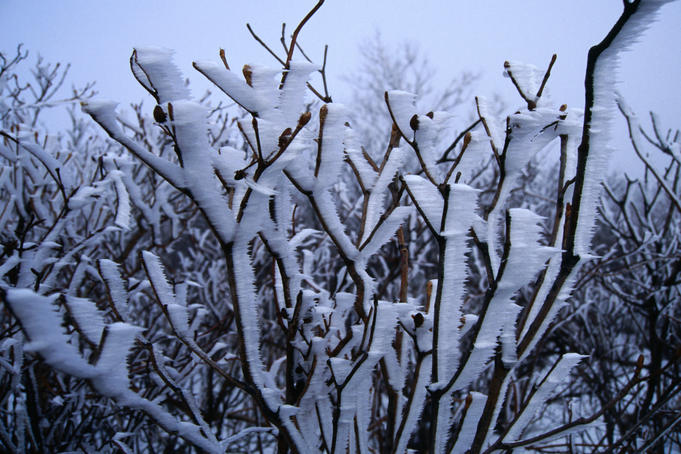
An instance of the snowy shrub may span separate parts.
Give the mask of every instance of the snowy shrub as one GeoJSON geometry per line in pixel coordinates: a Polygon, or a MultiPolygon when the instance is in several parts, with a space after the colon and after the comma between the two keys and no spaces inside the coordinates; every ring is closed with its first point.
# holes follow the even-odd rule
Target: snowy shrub
{"type": "MultiPolygon", "coordinates": [[[[138,323],[152,327],[146,334],[154,339],[153,321],[161,313],[150,304],[140,285],[143,271],[138,255],[139,249],[168,251],[181,233],[183,241],[198,241],[203,232],[191,226],[198,213],[185,198],[143,165],[103,137],[92,122],[72,109],[63,111],[71,118],[71,126],[62,134],[53,136],[44,131],[41,114],[91,97],[91,85],[77,90],[67,99],[58,99],[68,69],[39,60],[32,71],[33,80],[25,81],[18,77],[20,66],[27,61],[27,53],[19,48],[14,58],[1,57],[2,118],[0,223],[2,227],[1,295],[7,301],[7,291],[21,298],[21,289],[49,296],[45,310],[48,315],[33,328],[41,332],[56,323],[50,330],[64,328],[69,343],[94,360],[104,321],[121,322],[133,311],[138,323]]],[[[106,399],[95,399],[86,381],[74,379],[77,369],[70,369],[70,374],[62,375],[34,360],[25,360],[23,352],[31,349],[31,343],[26,344],[16,321],[5,312],[0,319],[3,327],[2,354],[4,368],[0,371],[4,409],[0,434],[7,450],[24,451],[40,445],[65,450],[95,446],[109,440],[121,427],[107,415],[117,411],[106,399]]],[[[137,108],[137,118],[126,122],[126,129],[163,153],[172,144],[149,122],[145,123],[137,108]]],[[[41,312],[28,302],[16,308],[15,314],[41,312]]],[[[63,356],[74,368],[79,360],[63,356]]],[[[57,331],[54,338],[64,340],[63,333],[57,331]]],[[[47,355],[42,353],[47,365],[53,365],[47,355]]]]}
{"type": "MultiPolygon", "coordinates": [[[[504,67],[525,105],[500,123],[483,98],[476,98],[477,119],[451,142],[452,118],[445,112],[416,113],[416,95],[395,89],[384,93],[392,129],[387,149],[365,152],[352,128],[351,109],[335,104],[308,82],[317,70],[325,79],[325,66],[293,60],[299,30],[323,2],[319,2],[291,36],[279,70],[247,64],[238,76],[226,62],[195,62],[193,66],[243,110],[230,122],[205,103],[194,101],[167,49],[136,48],[130,61],[133,74],[155,100],[153,133],[149,120],[139,114],[136,126],[118,115],[113,102],[85,100],[84,109],[128,154],[103,154],[95,179],[80,178],[74,186],[62,182],[62,163],[50,151],[4,132],[3,158],[7,160],[7,207],[50,212],[47,231],[3,256],[1,296],[22,330],[5,343],[7,375],[16,381],[23,351],[37,354],[45,364],[100,396],[102,404],[123,410],[120,417],[104,419],[113,427],[91,436],[92,449],[148,450],[160,448],[206,451],[353,452],[499,452],[532,446],[590,428],[604,412],[603,408],[559,425],[532,425],[536,415],[581,359],[584,352],[564,352],[545,365],[526,368],[574,286],[580,269],[590,258],[601,181],[607,164],[609,124],[616,109],[614,86],[619,53],[642,32],[663,0],[626,2],[622,16],[604,40],[589,51],[585,111],[555,106],[542,96],[554,59],[546,71],[509,61],[504,67]],[[560,148],[559,169],[552,184],[552,210],[547,218],[514,203],[513,192],[524,185],[526,167],[537,153],[556,142],[560,148]],[[477,186],[478,170],[494,168],[492,188],[477,186]],[[519,381],[532,383],[528,393],[506,400],[519,381]],[[13,176],[25,170],[42,189],[32,189],[13,176]],[[92,276],[92,289],[81,286],[79,266],[92,276]],[[400,260],[385,259],[396,238],[400,260]],[[308,88],[322,103],[307,101],[308,88]],[[411,278],[431,272],[427,282],[411,278]]],[[[34,450],[40,431],[17,420],[14,425],[29,434],[3,434],[3,442],[16,450],[34,450]]],[[[19,418],[29,405],[14,398],[5,400],[19,418]]],[[[13,396],[27,396],[16,382],[13,396]]]]}
{"type": "Polygon", "coordinates": [[[606,182],[600,217],[601,225],[596,234],[595,249],[601,257],[587,266],[577,285],[579,291],[570,305],[569,315],[556,326],[555,340],[563,348],[579,348],[588,353],[590,367],[582,369],[562,393],[586,409],[603,408],[604,433],[586,434],[574,442],[586,446],[608,445],[638,452],[676,452],[681,446],[681,433],[678,428],[681,415],[681,307],[679,296],[681,205],[679,131],[664,131],[657,116],[651,113],[652,128],[643,129],[637,117],[621,98],[617,104],[628,123],[631,145],[645,167],[641,178],[606,182]]]}

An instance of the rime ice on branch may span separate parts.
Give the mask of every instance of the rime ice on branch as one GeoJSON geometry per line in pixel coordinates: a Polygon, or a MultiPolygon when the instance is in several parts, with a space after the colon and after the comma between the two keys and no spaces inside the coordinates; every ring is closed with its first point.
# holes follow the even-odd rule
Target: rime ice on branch
{"type": "MultiPolygon", "coordinates": [[[[298,31],[320,4],[301,23],[288,45],[282,71],[251,65],[243,66],[243,80],[224,63],[194,62],[194,67],[244,110],[236,120],[240,141],[218,148],[209,142],[208,108],[191,99],[169,50],[136,48],[130,61],[134,75],[156,100],[154,119],[173,145],[174,157],[162,156],[124,131],[111,102],[86,103],[85,109],[114,139],[195,204],[217,241],[226,263],[224,274],[215,277],[228,283],[237,341],[232,357],[240,368],[227,370],[212,354],[218,346],[200,345],[201,323],[192,323],[185,287],[170,282],[156,254],[140,253],[147,281],[177,346],[248,397],[262,418],[275,429],[280,452],[405,452],[410,446],[433,452],[497,452],[531,445],[588,427],[588,418],[529,437],[523,432],[558,384],[582,358],[577,352],[555,357],[553,366],[529,377],[535,388],[511,412],[504,413],[508,391],[571,291],[577,272],[589,255],[599,187],[607,157],[608,116],[614,101],[612,87],[618,53],[641,32],[662,1],[626,2],[622,16],[604,42],[593,48],[589,56],[586,114],[553,105],[542,96],[554,58],[546,71],[511,62],[505,68],[527,106],[507,117],[503,128],[480,97],[476,99],[477,120],[452,148],[457,158],[440,160],[445,148],[439,139],[449,117],[441,112],[414,113],[414,95],[394,90],[384,96],[393,125],[390,144],[378,163],[356,143],[346,107],[307,101],[307,81],[319,67],[292,59],[298,31]],[[512,193],[522,185],[523,171],[534,156],[552,143],[560,143],[561,157],[550,221],[523,207],[514,206],[512,193]],[[410,261],[419,251],[409,251],[405,239],[416,236],[434,252],[436,272],[423,287],[410,282],[410,261]],[[394,236],[406,251],[395,268],[399,297],[392,297],[376,273],[394,236]],[[475,169],[481,159],[472,153],[489,153],[496,182],[487,195],[475,183],[475,169]],[[339,207],[350,196],[341,188],[354,187],[358,214],[351,221],[339,207]],[[278,329],[276,348],[261,342],[269,329],[278,329]],[[322,279],[316,269],[333,262],[333,278],[322,279]],[[473,295],[468,281],[475,275],[483,295],[473,295]],[[263,274],[262,255],[270,262],[263,274]]],[[[160,348],[138,337],[154,360],[159,380],[182,396],[190,423],[134,392],[120,370],[106,378],[99,372],[113,368],[113,360],[123,361],[137,334],[115,263],[101,259],[99,268],[120,321],[106,325],[82,300],[67,300],[76,318],[96,325],[82,333],[92,340],[102,331],[97,362],[79,367],[62,364],[67,356],[76,366],[82,358],[54,325],[59,316],[50,309],[48,321],[22,309],[21,302],[52,307],[54,297],[13,288],[7,299],[35,349],[51,365],[73,375],[90,380],[96,390],[123,405],[145,412],[165,429],[208,451],[220,451],[235,437],[248,437],[252,428],[222,438],[206,423],[188,385],[178,385],[160,348]],[[107,335],[122,341],[118,349],[108,348],[107,335]],[[47,344],[62,345],[66,356],[56,354],[47,344]]],[[[115,224],[128,226],[131,209],[122,197],[115,224]]],[[[117,191],[124,189],[124,175],[113,172],[111,179],[117,191]]]]}

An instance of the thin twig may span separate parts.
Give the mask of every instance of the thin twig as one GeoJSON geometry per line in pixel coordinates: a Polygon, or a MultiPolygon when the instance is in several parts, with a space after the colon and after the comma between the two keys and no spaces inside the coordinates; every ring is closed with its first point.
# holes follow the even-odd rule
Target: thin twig
{"type": "Polygon", "coordinates": [[[283,60],[264,42],[253,30],[251,26],[247,22],[246,26],[249,31],[255,40],[271,54],[282,66],[287,67],[287,63],[283,60]]]}

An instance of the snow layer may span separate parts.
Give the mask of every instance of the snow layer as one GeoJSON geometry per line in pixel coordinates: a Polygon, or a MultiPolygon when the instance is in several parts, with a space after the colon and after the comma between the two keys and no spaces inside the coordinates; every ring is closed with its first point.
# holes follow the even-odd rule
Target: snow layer
{"type": "Polygon", "coordinates": [[[25,350],[39,353],[47,364],[67,374],[82,378],[90,378],[96,375],[95,368],[82,358],[77,348],[69,342],[68,338],[62,330],[62,324],[61,315],[56,311],[55,302],[59,295],[43,296],[28,289],[8,289],[6,298],[13,313],[18,318],[29,341],[25,346],[25,350]]]}
{"type": "Polygon", "coordinates": [[[526,403],[522,412],[516,418],[503,440],[505,442],[510,442],[517,441],[522,434],[522,430],[526,427],[534,416],[541,408],[554,390],[560,383],[564,383],[571,370],[584,356],[574,353],[568,353],[563,355],[550,371],[546,375],[537,388],[531,395],[529,402],[526,403]]]}
{"type": "Polygon", "coordinates": [[[469,450],[474,438],[479,420],[482,415],[487,399],[486,395],[476,392],[471,392],[469,395],[470,402],[466,404],[466,408],[463,419],[460,426],[457,439],[450,453],[455,454],[464,454],[469,450]]]}
{"type": "Polygon", "coordinates": [[[179,68],[174,64],[173,59],[174,51],[165,48],[153,47],[139,47],[135,49],[135,58],[133,58],[133,67],[135,63],[142,69],[151,87],[156,91],[159,103],[166,103],[166,102],[190,98],[190,92],[179,68]]]}
{"type": "Polygon", "coordinates": [[[116,263],[107,259],[102,259],[98,261],[99,271],[106,285],[113,304],[116,311],[123,321],[128,321],[128,294],[116,263]]]}
{"type": "Polygon", "coordinates": [[[93,344],[98,344],[101,338],[104,327],[104,315],[98,309],[95,303],[86,298],[80,298],[72,296],[66,296],[66,301],[69,312],[74,319],[78,327],[88,340],[93,344]]]}
{"type": "MultiPolygon", "coordinates": [[[[672,0],[641,0],[638,4],[638,9],[627,22],[608,48],[601,54],[596,63],[594,71],[594,85],[593,90],[594,104],[591,110],[592,117],[586,133],[589,137],[589,153],[586,166],[578,223],[575,234],[575,254],[589,258],[591,240],[593,235],[602,181],[606,174],[608,161],[612,152],[611,141],[611,134],[613,121],[617,114],[616,102],[618,81],[618,75],[622,52],[627,51],[642,35],[656,19],[659,8],[672,0]]],[[[627,3],[624,7],[632,7],[627,3]]]]}
{"type": "Polygon", "coordinates": [[[412,139],[414,133],[410,125],[410,121],[416,109],[416,95],[408,92],[397,90],[393,90],[388,92],[387,93],[388,101],[398,127],[403,134],[405,134],[408,139],[412,139]]]}

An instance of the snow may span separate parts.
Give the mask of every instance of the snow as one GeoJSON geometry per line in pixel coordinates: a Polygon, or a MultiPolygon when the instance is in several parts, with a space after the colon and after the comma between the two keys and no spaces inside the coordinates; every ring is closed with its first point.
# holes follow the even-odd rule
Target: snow
{"type": "Polygon", "coordinates": [[[392,90],[387,93],[388,101],[396,121],[396,123],[401,132],[410,140],[413,138],[414,133],[410,125],[410,121],[416,109],[416,95],[414,94],[399,90],[392,90]]]}
{"type": "Polygon", "coordinates": [[[465,282],[467,278],[466,260],[470,249],[470,243],[468,239],[468,233],[476,216],[479,191],[466,185],[460,184],[450,185],[446,216],[442,234],[445,238],[445,247],[443,268],[445,272],[440,286],[442,286],[438,312],[434,313],[436,322],[438,326],[438,349],[441,355],[438,359],[438,380],[447,382],[457,368],[461,352],[459,347],[460,331],[451,328],[451,320],[460,320],[462,316],[461,309],[465,292],[465,282]]]}
{"type": "Polygon", "coordinates": [[[507,201],[531,158],[559,136],[563,131],[558,129],[558,125],[564,113],[557,109],[542,108],[531,111],[523,111],[515,113],[509,117],[510,138],[503,161],[505,174],[495,206],[488,218],[488,231],[486,236],[488,240],[493,271],[496,275],[499,271],[500,265],[500,247],[498,242],[500,234],[500,226],[507,208],[507,201]],[[556,127],[546,127],[555,123],[556,127]]]}
{"type": "Polygon", "coordinates": [[[291,61],[289,70],[286,73],[286,78],[284,86],[280,92],[279,108],[283,117],[283,123],[293,126],[304,111],[304,107],[305,95],[307,91],[307,84],[311,73],[319,69],[316,65],[307,62],[291,61]]]}
{"type": "MultiPolygon", "coordinates": [[[[19,255],[15,252],[0,265],[0,278],[4,277],[5,275],[21,262],[19,255]]],[[[0,280],[0,287],[4,287],[4,280],[0,280]]]]}
{"type": "Polygon", "coordinates": [[[452,454],[463,454],[468,451],[473,441],[476,431],[478,422],[482,414],[487,400],[487,396],[478,392],[471,392],[468,397],[464,414],[463,420],[459,429],[457,440],[450,452],[452,454]]]}
{"type": "Polygon", "coordinates": [[[476,97],[476,102],[479,116],[487,124],[485,129],[488,136],[488,140],[500,153],[504,143],[502,129],[495,116],[491,114],[491,110],[486,98],[481,96],[476,97]]]}
{"type": "Polygon", "coordinates": [[[192,101],[178,101],[173,104],[174,118],[172,123],[175,128],[176,141],[183,160],[183,186],[190,190],[195,201],[202,209],[210,220],[217,228],[223,241],[230,242],[234,232],[234,219],[214,175],[214,169],[212,162],[215,152],[208,143],[205,122],[207,115],[207,109],[203,106],[192,101]]]}
{"type": "Polygon", "coordinates": [[[345,231],[345,228],[339,216],[332,198],[328,190],[321,190],[317,189],[313,195],[317,207],[319,211],[320,220],[324,221],[324,226],[327,233],[333,237],[338,246],[346,256],[353,260],[358,257],[359,252],[345,231]]]}
{"type": "Polygon", "coordinates": [[[82,378],[90,378],[96,375],[95,368],[82,358],[77,348],[69,342],[68,338],[62,330],[61,316],[56,309],[55,302],[58,295],[44,296],[27,289],[8,289],[6,299],[13,313],[18,319],[29,341],[24,347],[25,351],[39,353],[47,364],[67,374],[82,378]]]}
{"type": "Polygon", "coordinates": [[[345,128],[344,124],[348,118],[344,107],[336,104],[325,104],[320,112],[320,118],[323,114],[323,127],[320,133],[321,141],[317,158],[320,162],[319,167],[315,173],[316,179],[316,186],[318,190],[325,189],[336,182],[340,173],[344,156],[343,149],[343,140],[345,136],[345,128]]]}
{"type": "MultiPolygon", "coordinates": [[[[141,192],[137,164],[113,152],[103,157],[102,181],[74,186],[64,212],[43,236],[29,239],[0,265],[2,291],[26,338],[25,348],[59,371],[88,380],[95,392],[133,410],[141,410],[159,426],[207,452],[223,452],[231,444],[255,432],[283,432],[298,452],[320,452],[322,443],[336,452],[368,452],[374,449],[372,405],[386,402],[384,378],[394,398],[395,451],[405,452],[430,397],[441,399],[430,422],[436,424],[434,452],[467,452],[489,399],[474,388],[483,387],[491,360],[498,354],[508,372],[493,403],[485,443],[494,442],[496,424],[519,366],[542,339],[573,286],[583,260],[578,260],[559,289],[552,289],[561,269],[565,232],[560,229],[553,244],[546,244],[542,217],[512,205],[530,160],[555,140],[567,138],[563,186],[576,175],[580,113],[549,107],[548,100],[510,115],[504,129],[483,97],[476,100],[481,123],[466,139],[468,149],[459,164],[460,179],[442,182],[447,166],[435,164],[450,114],[415,115],[416,95],[401,91],[386,92],[386,101],[407,144],[391,149],[376,169],[347,123],[349,110],[337,104],[310,104],[307,82],[319,65],[293,61],[286,71],[246,64],[240,76],[218,63],[196,62],[194,66],[245,110],[234,117],[241,130],[218,150],[209,141],[211,106],[194,100],[168,49],[137,48],[131,62],[134,75],[150,91],[167,117],[153,125],[166,132],[176,157],[168,157],[148,142],[142,125],[132,127],[119,120],[112,102],[88,101],[82,106],[116,141],[152,169],[151,180],[160,177],[151,198],[141,192]],[[204,420],[196,398],[206,385],[200,372],[217,354],[221,372],[241,379],[270,426],[238,429],[219,440],[204,420]],[[184,276],[196,256],[171,242],[180,265],[166,269],[145,236],[124,264],[126,276],[135,276],[141,263],[148,280],[124,282],[118,265],[102,255],[117,248],[98,247],[105,241],[132,241],[138,218],[158,252],[168,229],[174,238],[188,235],[206,253],[219,244],[226,261],[206,264],[206,276],[184,276]],[[400,284],[398,256],[384,254],[400,226],[422,246],[433,237],[432,248],[409,252],[409,295],[389,302],[379,289],[394,297],[400,284]],[[148,378],[163,391],[132,389],[128,360],[142,345],[151,347],[157,368],[148,378]],[[146,339],[130,319],[145,316],[133,310],[151,291],[172,330],[163,324],[146,339]],[[203,345],[204,315],[232,309],[235,332],[203,345]],[[476,168],[490,160],[500,178],[500,187],[482,191],[468,185],[476,168]],[[95,216],[99,209],[105,214],[100,237],[81,239],[73,219],[95,216]],[[212,230],[204,237],[196,232],[204,225],[185,224],[186,205],[187,196],[212,230]],[[166,274],[199,281],[204,287],[194,289],[200,297],[210,296],[206,306],[188,304],[190,280],[176,285],[166,274]],[[173,392],[187,405],[187,419],[159,404],[173,392]],[[286,345],[276,351],[263,341],[266,331],[282,327],[286,345]],[[107,295],[82,297],[88,278],[102,279],[107,295]],[[538,285],[531,308],[516,304],[517,294],[531,290],[538,285]],[[427,178],[414,172],[412,147],[427,166],[427,178]],[[291,370],[300,394],[291,399],[287,381],[291,370]],[[67,289],[59,288],[59,275],[73,273],[67,289]],[[392,184],[406,191],[394,206],[392,184]],[[298,134],[290,144],[284,139],[291,130],[298,134]],[[391,277],[392,282],[378,282],[382,272],[391,277]],[[7,277],[18,265],[17,282],[7,277]],[[79,237],[75,246],[66,241],[67,236],[79,237]],[[188,355],[187,364],[171,348],[188,355]],[[294,206],[304,211],[292,220],[294,206]],[[435,267],[423,259],[437,256],[435,267]],[[354,173],[341,173],[349,162],[354,173]],[[355,174],[358,185],[344,178],[355,174]],[[481,282],[468,281],[481,272],[481,282]],[[489,147],[499,154],[492,161],[489,147]]],[[[614,109],[614,73],[624,41],[638,37],[662,1],[641,2],[640,11],[596,66],[595,106],[586,129],[591,146],[574,247],[579,259],[588,259],[596,208],[608,153],[608,130],[614,109]]],[[[56,205],[41,203],[40,196],[16,191],[14,186],[59,178],[63,164],[48,150],[29,144],[20,159],[3,146],[0,151],[15,166],[27,167],[16,179],[2,168],[0,186],[10,194],[0,225],[7,226],[15,212],[27,219],[29,210],[47,219],[56,205]]],[[[537,384],[503,440],[516,441],[582,356],[568,352],[551,369],[534,374],[537,384]]],[[[523,92],[534,97],[544,72],[514,61],[508,65],[523,92]]],[[[130,434],[119,431],[113,440],[125,451],[130,434]]],[[[565,226],[565,208],[555,221],[565,226]]]]}
{"type": "Polygon", "coordinates": [[[99,270],[106,285],[108,292],[118,316],[124,321],[128,321],[128,294],[123,281],[117,264],[111,260],[105,259],[100,259],[98,263],[99,270]]]}
{"type": "Polygon", "coordinates": [[[156,91],[159,103],[163,103],[190,98],[190,92],[187,86],[180,70],[173,62],[173,57],[174,51],[166,48],[154,47],[138,47],[135,50],[132,66],[138,65],[143,71],[151,87],[156,91]]]}
{"type": "Polygon", "coordinates": [[[175,304],[175,296],[172,289],[169,284],[162,266],[159,257],[148,251],[143,251],[142,256],[144,263],[145,270],[155,294],[162,305],[168,305],[175,304]]]}
{"type": "Polygon", "coordinates": [[[127,358],[134,341],[144,329],[122,322],[106,325],[102,337],[102,342],[95,367],[97,372],[92,378],[91,382],[98,392],[108,397],[121,398],[128,394],[130,385],[128,375],[128,368],[121,365],[128,365],[127,358]]]}
{"type": "Polygon", "coordinates": [[[418,370],[416,381],[414,387],[414,391],[411,396],[411,404],[408,412],[403,421],[403,427],[402,436],[397,440],[396,447],[396,452],[405,452],[412,433],[414,433],[418,422],[421,418],[423,410],[425,406],[427,393],[427,385],[430,380],[431,367],[432,363],[432,356],[428,355],[422,361],[418,370]]]}
{"type": "Polygon", "coordinates": [[[409,215],[411,214],[412,210],[410,207],[398,207],[391,212],[384,221],[380,223],[361,247],[361,260],[363,261],[376,254],[381,247],[393,238],[396,231],[409,215]]]}
{"type": "MultiPolygon", "coordinates": [[[[60,162],[47,152],[40,147],[32,143],[20,140],[21,147],[28,151],[32,155],[37,158],[50,174],[55,181],[60,181],[61,172],[60,171],[62,166],[60,162]]],[[[65,182],[67,186],[71,186],[67,180],[65,182]]]]}
{"type": "Polygon", "coordinates": [[[503,441],[508,442],[516,441],[521,437],[522,432],[534,416],[541,408],[557,386],[565,381],[565,378],[584,356],[574,353],[568,353],[563,355],[560,359],[551,369],[542,380],[537,389],[532,393],[529,401],[522,412],[518,415],[506,434],[503,441]]]}
{"type": "Polygon", "coordinates": [[[115,109],[118,104],[110,101],[92,100],[82,103],[84,111],[93,117],[93,119],[103,127],[111,137],[123,145],[146,164],[152,168],[176,188],[184,187],[184,179],[180,168],[174,164],[161,157],[155,155],[147,150],[142,146],[124,134],[117,121],[115,109]]]}
{"type": "Polygon", "coordinates": [[[437,232],[439,232],[442,215],[444,208],[444,201],[442,196],[436,187],[424,178],[417,175],[406,175],[404,179],[406,183],[411,197],[419,210],[428,222],[430,227],[437,232]]]}
{"type": "Polygon", "coordinates": [[[535,100],[535,96],[539,89],[544,74],[544,70],[540,70],[536,66],[516,61],[509,61],[505,63],[505,75],[508,76],[510,72],[522,91],[526,96],[532,100],[535,100]]]}
{"type": "Polygon", "coordinates": [[[113,180],[117,198],[116,216],[114,222],[114,224],[124,229],[129,230],[130,226],[131,207],[129,195],[121,177],[123,173],[120,171],[111,171],[109,175],[113,180]]]}
{"type": "MultiPolygon", "coordinates": [[[[131,390],[128,376],[127,357],[135,341],[143,329],[126,323],[116,322],[104,326],[94,366],[84,359],[75,346],[70,343],[68,338],[61,330],[61,317],[55,309],[54,304],[57,295],[43,296],[26,289],[8,289],[7,294],[7,301],[13,312],[21,322],[23,329],[30,341],[25,345],[26,351],[38,352],[47,364],[69,375],[89,380],[95,390],[101,395],[115,399],[120,405],[135,409],[143,410],[165,429],[177,433],[208,452],[222,452],[216,447],[213,436],[208,439],[199,433],[198,427],[193,424],[178,421],[158,405],[139,396],[131,390]]],[[[76,308],[74,313],[81,321],[97,323],[98,317],[93,315],[93,310],[79,307],[90,302],[71,298],[70,306],[76,308]]],[[[93,336],[95,326],[87,328],[88,336],[93,336]]]]}
{"type": "Polygon", "coordinates": [[[207,61],[196,61],[193,66],[243,108],[252,113],[257,113],[264,109],[266,101],[260,98],[250,86],[245,81],[232,71],[228,70],[218,63],[207,61]]]}
{"type": "Polygon", "coordinates": [[[461,373],[452,387],[459,390],[470,384],[481,372],[493,354],[498,338],[501,334],[504,361],[510,364],[516,363],[515,342],[515,321],[521,309],[511,301],[516,291],[529,283],[545,264],[550,257],[560,252],[553,248],[540,246],[538,242],[540,235],[539,216],[525,209],[510,209],[511,222],[510,226],[511,248],[495,293],[491,300],[474,341],[474,348],[461,373]]]}
{"type": "Polygon", "coordinates": [[[78,327],[88,340],[93,344],[98,344],[101,338],[104,327],[104,315],[98,309],[95,303],[85,298],[80,298],[72,296],[66,296],[66,302],[70,314],[74,319],[78,327]]]}
{"type": "Polygon", "coordinates": [[[392,182],[395,176],[404,165],[408,157],[407,150],[402,148],[396,148],[392,150],[386,164],[381,168],[378,176],[370,188],[369,200],[367,206],[363,235],[360,243],[364,243],[369,235],[377,225],[378,221],[385,211],[385,202],[387,194],[388,185],[392,182]]]}
{"type": "Polygon", "coordinates": [[[589,135],[589,152],[585,172],[580,211],[580,219],[575,232],[575,254],[589,258],[602,181],[606,174],[609,158],[612,153],[611,140],[612,125],[617,112],[616,103],[618,81],[617,77],[622,53],[629,49],[655,21],[660,7],[672,0],[649,0],[638,3],[638,10],[625,24],[610,46],[601,54],[595,66],[594,77],[592,117],[586,133],[589,135]]]}
{"type": "Polygon", "coordinates": [[[260,354],[260,328],[258,320],[257,308],[254,302],[258,300],[255,293],[255,279],[248,252],[248,244],[250,237],[241,239],[233,246],[232,258],[233,262],[232,269],[234,270],[235,278],[237,301],[232,303],[238,305],[238,312],[239,322],[242,328],[243,343],[246,354],[247,367],[255,385],[261,387],[264,383],[264,368],[260,354]]]}

